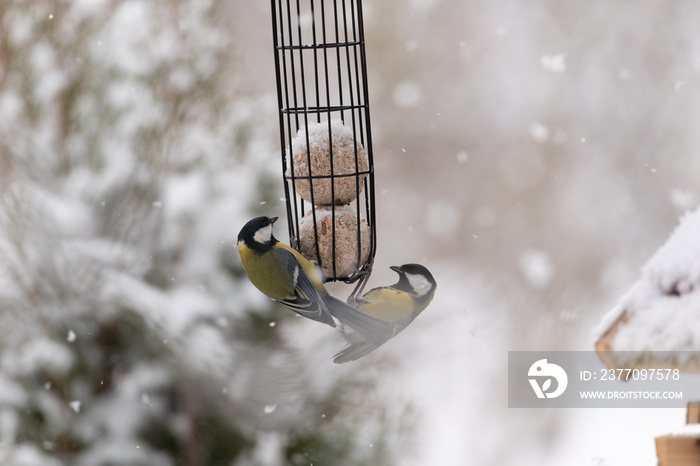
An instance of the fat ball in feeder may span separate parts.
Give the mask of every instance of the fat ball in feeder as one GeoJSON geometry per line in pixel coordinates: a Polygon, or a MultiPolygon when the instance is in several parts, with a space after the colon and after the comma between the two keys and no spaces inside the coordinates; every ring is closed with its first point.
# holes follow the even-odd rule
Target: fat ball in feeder
{"type": "Polygon", "coordinates": [[[314,229],[314,217],[310,211],[303,217],[300,223],[300,252],[308,259],[321,264],[324,274],[328,276],[350,277],[357,272],[358,254],[358,244],[360,253],[359,264],[365,263],[369,256],[370,250],[370,229],[365,219],[360,219],[359,236],[358,241],[358,215],[351,206],[342,206],[340,207],[316,207],[316,233],[314,229]],[[318,244],[318,253],[315,245],[318,244]],[[335,274],[333,269],[335,263],[335,274]]]}
{"type": "Polygon", "coordinates": [[[367,153],[361,144],[354,139],[352,130],[338,118],[329,122],[309,123],[307,127],[301,127],[292,142],[292,150],[290,168],[296,191],[302,199],[317,206],[346,205],[356,199],[363,186],[369,168],[367,153]]]}

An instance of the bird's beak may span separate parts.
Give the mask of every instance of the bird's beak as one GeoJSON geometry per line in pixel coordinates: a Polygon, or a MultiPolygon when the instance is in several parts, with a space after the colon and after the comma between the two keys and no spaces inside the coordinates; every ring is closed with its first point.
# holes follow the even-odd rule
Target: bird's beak
{"type": "Polygon", "coordinates": [[[270,220],[271,224],[273,224],[277,221],[279,217],[274,217],[270,218],[270,220]]]}
{"type": "Polygon", "coordinates": [[[400,266],[390,266],[390,269],[398,273],[401,273],[401,269],[400,266]]]}

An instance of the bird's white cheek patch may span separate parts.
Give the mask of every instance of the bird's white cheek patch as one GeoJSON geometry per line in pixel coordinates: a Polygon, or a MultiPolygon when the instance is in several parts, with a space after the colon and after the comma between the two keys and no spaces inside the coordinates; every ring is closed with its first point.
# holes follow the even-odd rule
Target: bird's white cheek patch
{"type": "Polygon", "coordinates": [[[270,242],[272,235],[272,224],[264,227],[257,230],[253,237],[254,241],[261,244],[265,244],[270,242]]]}
{"type": "Polygon", "coordinates": [[[427,278],[422,275],[414,274],[408,274],[407,272],[406,276],[410,284],[414,291],[418,296],[422,296],[429,292],[431,288],[431,285],[427,278]]]}

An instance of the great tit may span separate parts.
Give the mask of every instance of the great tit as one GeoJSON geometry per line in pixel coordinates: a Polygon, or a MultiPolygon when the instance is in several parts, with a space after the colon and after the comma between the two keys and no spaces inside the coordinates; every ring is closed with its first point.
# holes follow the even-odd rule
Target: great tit
{"type": "Polygon", "coordinates": [[[278,217],[269,218],[264,216],[252,219],[242,228],[238,236],[238,248],[243,267],[252,283],[269,298],[280,303],[289,309],[307,318],[336,327],[335,317],[343,326],[349,327],[368,341],[379,344],[389,338],[392,332],[392,326],[387,322],[360,311],[333,297],[325,290],[323,273],[319,267],[305,258],[297,251],[276,239],[273,234],[273,224],[278,217]]]}
{"type": "MultiPolygon", "coordinates": [[[[437,284],[430,272],[424,266],[417,264],[405,264],[401,266],[390,266],[391,269],[399,274],[399,280],[395,285],[375,288],[350,303],[364,312],[381,319],[391,324],[393,329],[389,339],[401,332],[426,308],[433,298],[437,284]]],[[[333,361],[339,364],[355,360],[373,351],[384,343],[378,344],[349,329],[341,328],[343,335],[348,343],[341,351],[334,356],[333,361]]]]}

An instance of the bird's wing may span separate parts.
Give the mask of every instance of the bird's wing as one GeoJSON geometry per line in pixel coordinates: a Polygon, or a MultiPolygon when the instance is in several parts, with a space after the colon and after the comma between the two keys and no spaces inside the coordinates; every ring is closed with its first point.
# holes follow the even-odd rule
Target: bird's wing
{"type": "Polygon", "coordinates": [[[293,254],[286,249],[276,248],[271,251],[272,254],[276,254],[285,264],[288,274],[292,282],[293,293],[283,299],[277,300],[289,309],[307,318],[327,324],[335,328],[335,323],[318,291],[293,254]]]}
{"type": "Polygon", "coordinates": [[[340,364],[356,360],[364,356],[379,347],[365,340],[364,342],[351,343],[347,345],[333,357],[333,363],[340,364]]]}
{"type": "Polygon", "coordinates": [[[357,309],[331,296],[327,293],[323,293],[323,298],[330,314],[344,325],[349,327],[376,346],[380,346],[393,336],[394,332],[394,324],[383,320],[357,309]]]}

